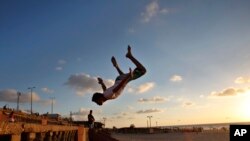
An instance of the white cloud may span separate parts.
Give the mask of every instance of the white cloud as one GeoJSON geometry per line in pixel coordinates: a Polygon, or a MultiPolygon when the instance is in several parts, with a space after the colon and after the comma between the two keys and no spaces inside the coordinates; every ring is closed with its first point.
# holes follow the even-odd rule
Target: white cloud
{"type": "Polygon", "coordinates": [[[8,89],[6,90],[1,90],[0,93],[0,101],[7,102],[16,102],[17,100],[17,91],[12,89],[8,89]]]}
{"type": "Polygon", "coordinates": [[[242,77],[237,77],[234,82],[237,84],[245,84],[250,82],[250,78],[248,77],[244,77],[240,76],[242,77]]]}
{"type": "MultiPolygon", "coordinates": [[[[85,120],[85,121],[89,119],[87,117],[91,109],[89,108],[80,108],[79,111],[75,112],[72,112],[72,114],[73,120],[78,121],[80,121],[85,120]]],[[[91,110],[94,112],[92,113],[95,118],[96,120],[100,114],[101,116],[102,111],[100,110],[91,110]]]]}
{"type": "Polygon", "coordinates": [[[143,103],[160,103],[168,101],[169,99],[163,97],[157,96],[156,96],[152,98],[142,98],[138,100],[138,102],[143,103]]]}
{"type": "MultiPolygon", "coordinates": [[[[93,93],[98,91],[102,91],[100,84],[99,85],[96,77],[91,77],[91,76],[87,74],[82,73],[80,74],[73,74],[70,76],[65,84],[76,90],[76,94],[80,96],[85,96],[83,95],[93,93]]],[[[103,80],[108,89],[112,84],[113,86],[114,81],[112,80],[103,80]]]]}
{"type": "MultiPolygon", "coordinates": [[[[180,97],[176,99],[176,102],[180,103],[181,107],[191,107],[195,105],[196,105],[196,103],[189,99],[184,97],[180,97]]],[[[202,97],[201,95],[200,97],[202,97]]]]}
{"type": "Polygon", "coordinates": [[[232,88],[228,88],[226,89],[225,89],[220,92],[218,92],[214,91],[210,93],[210,96],[215,97],[231,96],[235,96],[239,94],[243,93],[247,90],[243,89],[232,88]]]}
{"type": "Polygon", "coordinates": [[[131,93],[135,93],[139,94],[144,93],[154,88],[155,84],[154,82],[149,82],[145,83],[141,85],[137,86],[139,87],[133,88],[135,87],[131,87],[127,90],[131,93]]]}
{"type": "MultiPolygon", "coordinates": [[[[43,100],[45,99],[40,99],[38,102],[38,103],[44,105],[42,106],[46,106],[51,105],[51,100],[49,99],[43,100]]],[[[54,105],[56,104],[56,100],[53,101],[54,105]]]]}
{"type": "Polygon", "coordinates": [[[61,65],[66,64],[66,61],[62,59],[60,60],[58,60],[58,64],[61,65]]]}
{"type": "Polygon", "coordinates": [[[143,18],[143,22],[147,23],[148,22],[154,17],[155,17],[160,14],[165,14],[169,12],[170,11],[165,8],[163,8],[161,9],[158,3],[159,2],[155,0],[153,1],[146,6],[145,11],[141,13],[141,15],[143,18]]]}
{"type": "Polygon", "coordinates": [[[114,116],[107,118],[109,119],[118,120],[125,119],[123,120],[130,119],[135,119],[135,115],[130,112],[119,112],[121,113],[114,114],[114,116]]]}
{"type": "Polygon", "coordinates": [[[64,70],[63,69],[63,64],[64,66],[67,62],[65,60],[61,59],[59,60],[58,60],[57,64],[58,64],[56,68],[54,69],[58,71],[64,70]]]}
{"type": "Polygon", "coordinates": [[[195,103],[190,101],[183,101],[182,106],[185,107],[190,107],[195,105],[195,103]]]}
{"type": "Polygon", "coordinates": [[[43,88],[41,88],[42,91],[46,93],[53,93],[55,91],[46,87],[43,88]]]}
{"type": "Polygon", "coordinates": [[[164,8],[160,10],[160,13],[165,14],[169,13],[169,10],[165,8],[164,8]]]}
{"type": "Polygon", "coordinates": [[[159,6],[157,2],[158,1],[153,1],[153,2],[147,5],[146,8],[145,12],[143,13],[142,14],[144,23],[145,22],[149,22],[150,21],[152,17],[156,16],[159,10],[159,6]]]}
{"type": "Polygon", "coordinates": [[[201,98],[202,98],[206,97],[203,95],[198,96],[201,98]]]}
{"type": "Polygon", "coordinates": [[[58,66],[54,69],[58,71],[64,70],[63,69],[63,67],[58,66]]]}
{"type": "MultiPolygon", "coordinates": [[[[17,101],[17,91],[13,89],[7,89],[3,90],[0,90],[0,103],[1,101],[4,102],[9,102],[16,103],[17,101]]],[[[19,102],[22,103],[30,103],[31,97],[31,93],[29,92],[27,93],[21,93],[20,97],[19,98],[19,102]]],[[[35,102],[42,104],[46,104],[50,101],[48,100],[42,100],[36,92],[32,92],[32,101],[35,102]]]]}
{"type": "Polygon", "coordinates": [[[133,110],[135,108],[131,106],[127,106],[127,107],[129,110],[133,110]]]}
{"type": "Polygon", "coordinates": [[[175,82],[179,82],[183,80],[182,76],[178,75],[173,75],[170,79],[170,81],[175,82]]]}
{"type": "Polygon", "coordinates": [[[88,109],[84,108],[80,108],[79,111],[71,113],[74,115],[88,115],[91,109],[87,108],[88,109]]]}
{"type": "Polygon", "coordinates": [[[153,109],[141,110],[140,110],[135,113],[139,114],[143,114],[156,113],[163,112],[163,110],[154,108],[153,109]]]}

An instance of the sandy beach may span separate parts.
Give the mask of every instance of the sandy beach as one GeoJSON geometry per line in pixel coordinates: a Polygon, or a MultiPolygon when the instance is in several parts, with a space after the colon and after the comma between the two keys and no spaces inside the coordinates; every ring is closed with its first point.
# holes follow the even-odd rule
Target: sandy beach
{"type": "Polygon", "coordinates": [[[112,134],[112,137],[120,141],[229,141],[229,133],[227,132],[203,132],[201,133],[168,133],[150,134],[126,134],[116,133],[112,134]]]}

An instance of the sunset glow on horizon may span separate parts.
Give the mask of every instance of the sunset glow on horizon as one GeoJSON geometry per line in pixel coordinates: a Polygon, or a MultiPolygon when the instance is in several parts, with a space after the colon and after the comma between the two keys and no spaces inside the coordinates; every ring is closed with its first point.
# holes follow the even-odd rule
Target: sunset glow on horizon
{"type": "Polygon", "coordinates": [[[31,94],[29,87],[33,87],[33,108],[34,112],[44,113],[51,112],[51,97],[54,97],[54,112],[68,117],[72,112],[74,120],[87,120],[87,115],[92,108],[96,121],[104,122],[105,117],[106,127],[128,127],[133,124],[137,127],[146,127],[149,123],[148,116],[152,116],[151,121],[152,126],[160,126],[194,124],[234,122],[250,122],[250,116],[250,20],[249,16],[250,10],[250,0],[190,0],[186,1],[174,0],[143,0],[139,1],[127,0],[90,1],[86,0],[78,1],[48,1],[11,0],[11,1],[0,1],[0,107],[7,105],[11,108],[17,108],[17,92],[21,92],[20,101],[20,109],[29,111],[31,94]],[[135,69],[135,65],[126,56],[128,44],[132,47],[132,54],[147,68],[147,74],[129,83],[122,94],[116,99],[107,101],[101,107],[91,101],[93,93],[102,91],[96,77],[102,77],[106,86],[112,86],[118,74],[111,62],[111,57],[115,56],[120,67],[124,72],[128,72],[130,67],[135,69]]]}

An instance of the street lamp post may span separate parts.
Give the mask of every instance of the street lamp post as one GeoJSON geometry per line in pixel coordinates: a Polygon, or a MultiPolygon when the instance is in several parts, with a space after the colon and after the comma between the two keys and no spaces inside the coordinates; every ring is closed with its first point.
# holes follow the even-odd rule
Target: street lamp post
{"type": "Polygon", "coordinates": [[[148,118],[147,121],[147,129],[149,127],[148,122],[148,118]]]}
{"type": "Polygon", "coordinates": [[[19,111],[19,98],[21,94],[21,92],[17,92],[17,111],[19,111]]]}
{"type": "Polygon", "coordinates": [[[32,90],[31,91],[31,115],[32,113],[32,95],[33,89],[36,87],[29,87],[28,89],[32,90]]]}
{"type": "Polygon", "coordinates": [[[51,97],[51,114],[53,114],[53,106],[55,97],[51,97]]]}
{"type": "Polygon", "coordinates": [[[150,127],[151,129],[151,120],[152,116],[146,116],[149,118],[150,127]]]}

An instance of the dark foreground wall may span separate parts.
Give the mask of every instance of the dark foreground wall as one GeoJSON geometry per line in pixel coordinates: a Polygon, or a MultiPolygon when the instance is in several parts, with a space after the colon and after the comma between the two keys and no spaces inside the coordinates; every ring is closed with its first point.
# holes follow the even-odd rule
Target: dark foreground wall
{"type": "Polygon", "coordinates": [[[119,141],[117,140],[113,138],[112,138],[110,133],[103,129],[90,129],[88,133],[89,133],[89,141],[119,141]]]}
{"type": "Polygon", "coordinates": [[[48,125],[36,124],[16,123],[4,122],[0,122],[0,141],[88,141],[88,129],[80,126],[74,126],[54,125],[48,125]]]}

